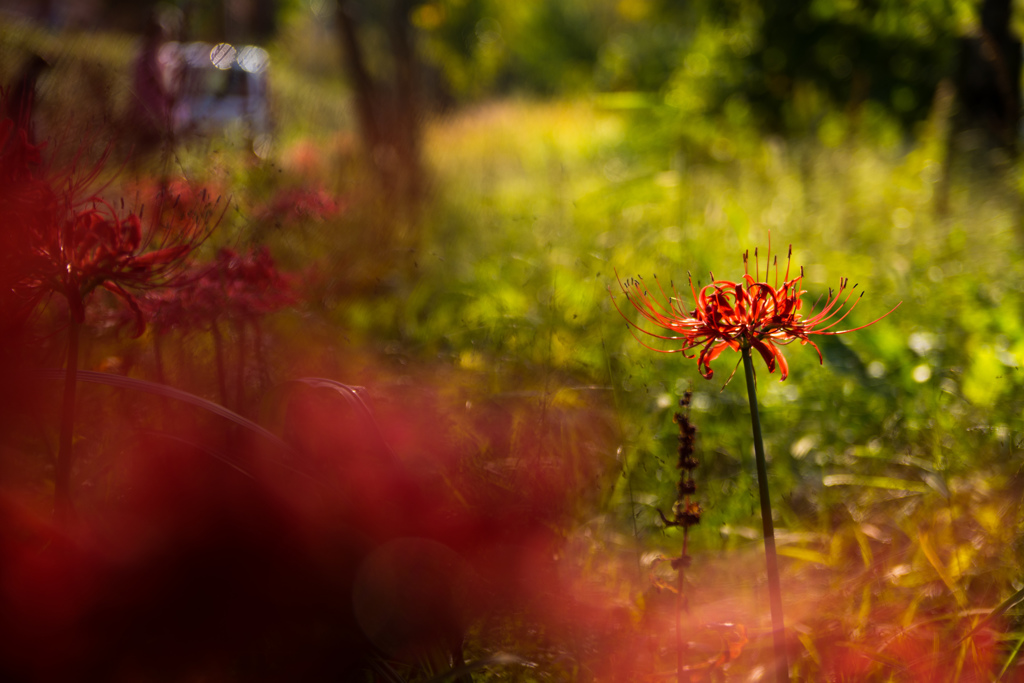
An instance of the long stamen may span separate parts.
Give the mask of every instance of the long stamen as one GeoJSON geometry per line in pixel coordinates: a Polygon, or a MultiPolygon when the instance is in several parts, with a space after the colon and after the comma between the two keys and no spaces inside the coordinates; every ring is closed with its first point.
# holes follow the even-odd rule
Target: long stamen
{"type": "Polygon", "coordinates": [[[840,282],[840,286],[834,297],[831,297],[831,289],[830,294],[831,300],[825,306],[819,314],[813,318],[814,324],[825,321],[839,313],[849,300],[853,293],[852,291],[848,294],[846,299],[840,304],[838,309],[830,313],[839,301],[842,292],[846,289],[848,282],[848,278],[842,278],[840,282]]]}
{"type": "MultiPolygon", "coordinates": [[[[824,327],[814,331],[820,333],[825,333],[831,328],[838,324],[851,313],[863,297],[864,292],[861,293],[850,307],[840,317],[824,327]]],[[[850,297],[848,296],[846,301],[843,304],[844,308],[850,297]]],[[[832,315],[838,314],[840,309],[832,315]]]]}
{"type": "Polygon", "coordinates": [[[866,324],[853,328],[832,333],[826,333],[837,335],[860,330],[875,324],[895,311],[903,302],[900,302],[886,313],[878,318],[866,324]]]}

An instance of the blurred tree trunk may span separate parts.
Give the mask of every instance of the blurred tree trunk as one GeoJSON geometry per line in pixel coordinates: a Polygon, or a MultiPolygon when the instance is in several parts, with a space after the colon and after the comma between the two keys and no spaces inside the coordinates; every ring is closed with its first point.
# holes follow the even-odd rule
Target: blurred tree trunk
{"type": "Polygon", "coordinates": [[[390,82],[385,82],[371,74],[360,38],[365,3],[339,2],[337,14],[337,29],[346,73],[353,91],[361,141],[368,161],[375,171],[385,193],[409,205],[415,204],[422,194],[424,187],[423,169],[420,154],[420,127],[421,119],[420,100],[417,90],[417,69],[410,16],[416,0],[391,0],[386,6],[385,28],[390,45],[390,57],[393,64],[390,82]]]}
{"type": "Polygon", "coordinates": [[[249,30],[255,42],[263,44],[271,41],[277,32],[277,2],[273,0],[255,0],[249,30]]]}
{"type": "Polygon", "coordinates": [[[1012,0],[984,0],[980,8],[978,35],[962,40],[960,67],[957,79],[960,123],[955,127],[960,130],[979,130],[987,140],[979,141],[984,147],[999,147],[1016,156],[1020,113],[1021,41],[1011,32],[1012,0]]]}
{"type": "Polygon", "coordinates": [[[221,15],[224,31],[224,38],[230,42],[237,43],[266,43],[272,39],[276,31],[276,0],[221,0],[223,7],[221,15]]]}

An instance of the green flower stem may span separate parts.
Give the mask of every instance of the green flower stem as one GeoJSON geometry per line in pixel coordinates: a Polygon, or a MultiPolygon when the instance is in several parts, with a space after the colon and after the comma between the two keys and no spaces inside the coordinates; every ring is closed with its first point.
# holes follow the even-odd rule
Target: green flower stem
{"type": "Polygon", "coordinates": [[[688,602],[684,593],[685,585],[685,574],[686,560],[688,556],[688,526],[683,526],[683,544],[679,559],[679,565],[677,573],[676,635],[677,657],[677,683],[684,683],[684,654],[688,648],[683,639],[682,628],[682,615],[684,611],[689,615],[688,602]]]}
{"type": "Polygon", "coordinates": [[[776,680],[780,683],[788,683],[789,678],[785,639],[785,631],[780,583],[767,475],[767,470],[757,402],[753,363],[749,347],[744,347],[742,352],[752,424],[766,559],[769,596],[773,630],[773,637],[776,662],[776,680]]]}

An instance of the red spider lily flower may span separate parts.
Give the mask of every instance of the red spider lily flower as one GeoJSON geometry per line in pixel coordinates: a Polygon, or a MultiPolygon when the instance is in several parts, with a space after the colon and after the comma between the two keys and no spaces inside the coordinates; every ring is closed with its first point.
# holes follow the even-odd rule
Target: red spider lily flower
{"type": "Polygon", "coordinates": [[[17,129],[11,119],[0,119],[0,307],[0,322],[6,331],[18,328],[30,311],[24,302],[24,293],[19,286],[21,278],[32,266],[32,236],[38,233],[42,226],[53,221],[57,198],[49,184],[35,176],[41,160],[41,146],[31,145],[24,130],[17,129]]]}
{"type": "Polygon", "coordinates": [[[278,226],[285,225],[293,225],[308,221],[321,222],[332,218],[344,210],[344,203],[322,188],[304,188],[290,188],[279,191],[268,205],[256,214],[260,221],[275,222],[278,226]]]}
{"type": "Polygon", "coordinates": [[[251,321],[289,305],[295,301],[291,278],[278,270],[267,247],[260,248],[241,254],[229,248],[219,250],[213,264],[195,268],[184,284],[172,293],[158,292],[143,301],[143,307],[162,332],[177,327],[206,327],[223,318],[240,322],[251,321]]]}
{"type": "MultiPolygon", "coordinates": [[[[857,285],[848,288],[848,279],[842,277],[838,290],[830,290],[822,307],[816,313],[817,302],[806,317],[801,313],[803,272],[790,280],[789,274],[792,251],[791,245],[785,275],[779,285],[777,257],[775,261],[775,286],[761,280],[755,249],[755,275],[749,274],[749,252],[744,253],[745,273],[741,282],[715,279],[697,292],[690,277],[690,286],[695,305],[692,310],[685,309],[675,288],[668,295],[658,282],[658,295],[649,294],[641,278],[618,282],[631,305],[650,323],[670,333],[666,335],[646,328],[626,318],[634,337],[645,346],[659,352],[680,353],[689,358],[688,352],[699,347],[698,365],[703,376],[709,380],[713,375],[711,364],[724,350],[756,349],[772,373],[778,365],[782,381],[788,377],[788,364],[780,347],[799,340],[801,344],[812,344],[823,363],[820,348],[810,339],[811,335],[839,335],[865,328],[888,316],[898,305],[874,321],[851,329],[839,330],[832,329],[849,315],[863,296],[863,292],[850,303],[857,285]],[[678,348],[660,349],[648,345],[636,334],[635,329],[657,339],[680,343],[678,348]]],[[[770,247],[764,276],[767,281],[770,261],[770,247]]]]}
{"type": "MultiPolygon", "coordinates": [[[[186,267],[187,257],[204,241],[216,224],[214,212],[217,202],[209,201],[191,207],[188,212],[169,216],[160,208],[170,201],[157,202],[146,230],[142,223],[142,212],[125,215],[99,196],[105,185],[98,180],[106,165],[112,145],[91,164],[85,161],[86,147],[82,146],[65,162],[55,162],[60,155],[51,147],[46,157],[42,153],[47,144],[33,145],[23,125],[10,118],[0,118],[0,276],[0,310],[6,321],[24,321],[39,304],[54,293],[66,298],[75,323],[83,322],[86,301],[96,288],[105,288],[126,302],[135,315],[137,332],[141,333],[143,325],[142,311],[129,291],[169,286],[186,267]]],[[[7,96],[0,91],[0,106],[7,96]]]]}
{"type": "Polygon", "coordinates": [[[86,298],[96,289],[101,287],[113,293],[126,303],[134,314],[137,334],[144,330],[144,318],[141,310],[129,289],[150,289],[170,284],[184,260],[197,245],[191,242],[178,243],[143,252],[144,243],[141,221],[135,213],[121,219],[109,204],[93,197],[91,206],[71,213],[59,228],[39,235],[34,247],[37,263],[33,273],[22,281],[37,299],[51,292],[63,293],[77,322],[84,322],[86,298]]]}
{"type": "Polygon", "coordinates": [[[157,210],[149,228],[144,230],[140,214],[121,215],[92,189],[106,159],[106,155],[83,173],[78,167],[79,157],[69,170],[53,170],[40,153],[41,147],[28,144],[24,131],[14,129],[10,119],[0,121],[0,210],[4,218],[3,251],[3,310],[21,321],[42,301],[54,293],[66,298],[75,322],[84,322],[86,301],[96,288],[106,288],[125,302],[134,313],[137,333],[145,327],[142,312],[130,291],[170,286],[184,269],[188,256],[203,242],[214,226],[214,201],[165,225],[157,210]]]}
{"type": "Polygon", "coordinates": [[[147,178],[133,180],[126,184],[127,194],[135,197],[135,203],[141,203],[153,208],[152,220],[153,224],[173,226],[190,220],[192,216],[202,212],[211,204],[216,204],[224,194],[223,188],[216,183],[189,181],[182,178],[156,180],[147,178]]]}
{"type": "MultiPolygon", "coordinates": [[[[160,211],[156,211],[149,230],[143,231],[141,213],[123,217],[98,195],[105,185],[97,183],[113,146],[109,146],[94,164],[85,163],[86,147],[81,145],[68,163],[54,161],[55,155],[44,160],[39,147],[30,144],[28,132],[9,118],[0,119],[0,255],[0,314],[11,314],[12,322],[3,322],[3,337],[19,335],[34,310],[55,294],[66,298],[69,310],[64,388],[58,451],[54,477],[54,510],[59,519],[69,519],[73,512],[71,493],[75,404],[80,328],[85,319],[86,302],[96,288],[105,288],[126,302],[134,314],[136,334],[141,334],[145,324],[143,313],[129,289],[140,290],[171,286],[184,271],[188,256],[203,242],[215,226],[212,203],[183,220],[164,224],[160,211]]],[[[0,105],[6,96],[0,91],[0,105]]]]}
{"type": "Polygon", "coordinates": [[[269,250],[264,246],[242,254],[228,248],[223,248],[218,252],[215,264],[207,272],[201,281],[204,289],[216,292],[221,299],[220,312],[226,316],[242,320],[255,318],[282,308],[293,302],[290,278],[279,272],[269,250]]]}

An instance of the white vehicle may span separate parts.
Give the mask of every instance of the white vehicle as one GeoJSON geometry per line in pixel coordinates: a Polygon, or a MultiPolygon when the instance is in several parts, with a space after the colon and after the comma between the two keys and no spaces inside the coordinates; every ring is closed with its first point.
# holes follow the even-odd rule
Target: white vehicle
{"type": "Polygon", "coordinates": [[[209,134],[222,132],[241,124],[245,136],[257,146],[269,140],[272,127],[267,85],[269,65],[269,54],[258,46],[245,46],[238,48],[226,43],[214,45],[200,42],[182,44],[170,42],[161,47],[160,60],[170,92],[174,93],[171,115],[175,134],[209,134]]]}

